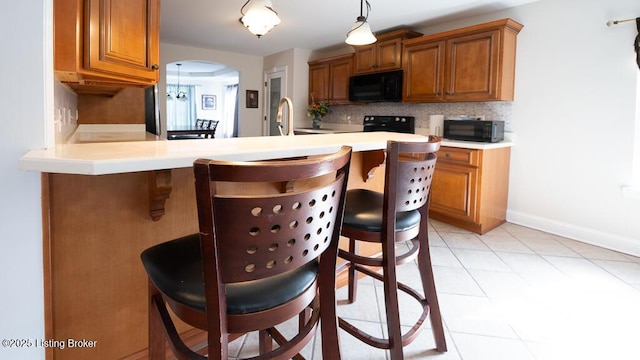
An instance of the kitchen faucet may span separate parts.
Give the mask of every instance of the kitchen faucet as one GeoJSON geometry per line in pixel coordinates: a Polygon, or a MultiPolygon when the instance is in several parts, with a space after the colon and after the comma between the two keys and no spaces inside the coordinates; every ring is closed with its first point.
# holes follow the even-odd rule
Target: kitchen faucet
{"type": "Polygon", "coordinates": [[[276,122],[279,124],[278,127],[281,136],[286,136],[283,132],[282,119],[282,113],[283,105],[286,103],[288,107],[288,121],[287,136],[294,136],[293,125],[293,105],[291,99],[287,97],[283,97],[280,101],[278,107],[276,118],[276,122]]]}

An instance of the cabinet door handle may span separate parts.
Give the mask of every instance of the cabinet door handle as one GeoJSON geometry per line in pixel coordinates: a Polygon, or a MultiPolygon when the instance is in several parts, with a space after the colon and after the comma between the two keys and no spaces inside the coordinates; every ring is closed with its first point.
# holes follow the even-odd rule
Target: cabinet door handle
{"type": "Polygon", "coordinates": [[[159,65],[157,64],[153,64],[151,67],[152,70],[157,70],[159,69],[159,65]]]}

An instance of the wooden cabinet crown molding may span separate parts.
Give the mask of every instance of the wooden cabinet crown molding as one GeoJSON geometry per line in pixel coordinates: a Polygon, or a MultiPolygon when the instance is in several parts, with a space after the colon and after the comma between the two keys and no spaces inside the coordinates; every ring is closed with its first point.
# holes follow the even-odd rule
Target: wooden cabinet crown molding
{"type": "Polygon", "coordinates": [[[145,87],[157,83],[159,74],[159,30],[160,0],[54,0],[54,70],[56,76],[60,81],[71,84],[76,92],[82,93],[85,88],[88,93],[107,94],[117,92],[119,88],[134,86],[145,87]]]}

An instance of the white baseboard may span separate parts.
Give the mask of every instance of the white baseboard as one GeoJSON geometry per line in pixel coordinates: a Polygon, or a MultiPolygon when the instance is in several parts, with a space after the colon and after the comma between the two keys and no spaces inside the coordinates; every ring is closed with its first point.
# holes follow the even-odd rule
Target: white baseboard
{"type": "Polygon", "coordinates": [[[511,210],[507,210],[507,221],[516,224],[579,241],[635,256],[640,256],[640,239],[636,239],[596,230],[533,215],[528,214],[511,210]]]}

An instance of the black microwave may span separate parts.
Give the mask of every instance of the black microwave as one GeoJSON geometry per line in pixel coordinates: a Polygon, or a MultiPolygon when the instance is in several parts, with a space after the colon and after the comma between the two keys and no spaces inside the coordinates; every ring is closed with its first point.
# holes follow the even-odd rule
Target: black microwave
{"type": "Polygon", "coordinates": [[[369,74],[351,76],[349,80],[349,100],[353,102],[400,102],[402,98],[403,70],[392,71],[369,74]]]}
{"type": "Polygon", "coordinates": [[[444,120],[443,138],[457,140],[484,142],[490,142],[492,143],[504,140],[504,121],[484,120],[444,120]]]}

